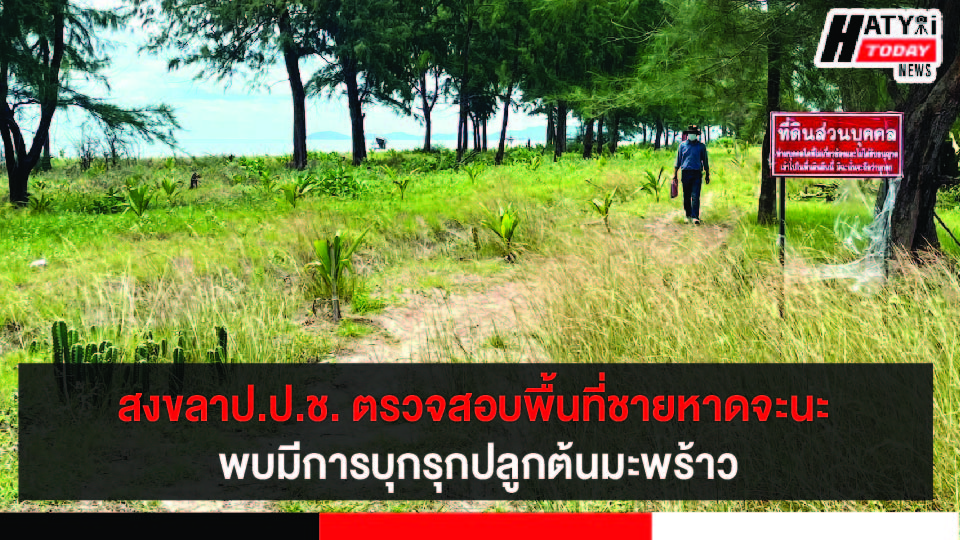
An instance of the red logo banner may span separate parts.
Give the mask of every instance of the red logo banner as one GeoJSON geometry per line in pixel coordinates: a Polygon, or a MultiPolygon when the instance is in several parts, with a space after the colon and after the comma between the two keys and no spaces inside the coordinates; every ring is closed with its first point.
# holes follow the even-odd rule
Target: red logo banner
{"type": "Polygon", "coordinates": [[[324,513],[319,516],[320,540],[518,540],[529,540],[535,538],[548,538],[552,540],[583,540],[600,536],[622,540],[652,540],[652,515],[648,513],[402,513],[324,513]]]}

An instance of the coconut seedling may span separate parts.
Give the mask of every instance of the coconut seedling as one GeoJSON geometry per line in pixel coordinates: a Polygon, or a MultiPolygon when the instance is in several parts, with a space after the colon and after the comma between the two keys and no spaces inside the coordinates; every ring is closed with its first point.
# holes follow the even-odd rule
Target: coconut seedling
{"type": "Polygon", "coordinates": [[[404,200],[405,192],[412,180],[411,175],[416,173],[420,169],[414,169],[409,175],[403,175],[395,169],[385,166],[381,166],[380,168],[383,173],[386,174],[393,184],[397,186],[400,194],[401,203],[404,200]]]}
{"type": "Polygon", "coordinates": [[[516,255],[513,251],[513,237],[519,222],[519,217],[516,211],[513,209],[511,204],[506,207],[500,206],[498,214],[494,214],[488,211],[488,217],[480,222],[481,224],[491,230],[500,238],[503,243],[505,254],[505,259],[512,263],[516,261],[516,255]]]}
{"type": "Polygon", "coordinates": [[[542,165],[543,161],[543,156],[540,154],[529,157],[525,164],[527,169],[531,172],[535,172],[542,165]]]}
{"type": "Polygon", "coordinates": [[[173,204],[175,198],[180,194],[180,183],[170,178],[164,178],[158,182],[157,187],[160,190],[166,195],[169,204],[173,204]]]}
{"type": "Polygon", "coordinates": [[[640,186],[639,191],[643,191],[654,195],[656,202],[660,202],[660,192],[666,182],[666,178],[663,178],[664,169],[661,167],[657,176],[654,176],[651,171],[644,171],[645,180],[640,186]]]}
{"type": "Polygon", "coordinates": [[[342,238],[340,230],[331,240],[316,240],[313,244],[317,261],[308,264],[307,267],[314,269],[330,296],[332,305],[334,322],[339,322],[341,318],[339,293],[342,276],[346,270],[352,270],[351,257],[371,227],[367,227],[351,245],[342,238]]]}
{"type": "Polygon", "coordinates": [[[594,199],[591,201],[594,207],[602,219],[605,226],[609,234],[611,232],[608,221],[609,212],[613,204],[615,195],[618,191],[618,188],[615,189],[609,192],[603,200],[598,199],[594,199]]]}
{"type": "Polygon", "coordinates": [[[298,201],[306,197],[307,194],[316,187],[316,179],[313,175],[308,173],[301,176],[300,178],[282,186],[282,190],[285,200],[295,209],[298,201]]]}
{"type": "Polygon", "coordinates": [[[146,183],[138,186],[128,186],[126,192],[127,200],[125,206],[127,211],[131,211],[135,213],[138,218],[142,218],[152,202],[154,195],[153,191],[146,183]]]}
{"type": "Polygon", "coordinates": [[[486,169],[486,166],[481,162],[476,162],[471,164],[463,166],[464,171],[466,171],[471,181],[471,183],[475,183],[477,179],[481,176],[486,169]]]}

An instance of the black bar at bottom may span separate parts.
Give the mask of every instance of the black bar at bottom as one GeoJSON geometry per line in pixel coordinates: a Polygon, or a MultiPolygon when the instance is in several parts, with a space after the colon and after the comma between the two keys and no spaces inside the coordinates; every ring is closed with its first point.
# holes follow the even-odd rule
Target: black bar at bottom
{"type": "Polygon", "coordinates": [[[253,531],[275,531],[291,538],[317,538],[319,534],[319,513],[170,513],[58,512],[30,513],[0,513],[0,521],[7,527],[23,526],[20,530],[78,531],[82,530],[95,531],[98,539],[125,539],[145,533],[164,531],[180,540],[210,540],[212,531],[216,531],[215,537],[243,539],[250,538],[253,531]]]}

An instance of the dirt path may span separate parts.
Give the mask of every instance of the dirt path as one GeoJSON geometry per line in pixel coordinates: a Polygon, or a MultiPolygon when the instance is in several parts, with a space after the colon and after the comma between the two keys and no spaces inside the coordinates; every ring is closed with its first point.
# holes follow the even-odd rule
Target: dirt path
{"type": "Polygon", "coordinates": [[[511,282],[493,286],[482,291],[468,294],[452,294],[440,289],[425,291],[405,291],[402,295],[403,305],[389,308],[381,314],[366,318],[366,322],[371,323],[382,330],[378,334],[359,341],[348,350],[341,351],[337,356],[338,363],[422,362],[447,362],[455,359],[479,362],[488,361],[543,362],[548,360],[542,350],[525,334],[536,330],[534,299],[536,295],[535,286],[528,282],[511,282]]]}
{"type": "MultiPolygon", "coordinates": [[[[677,200],[678,209],[649,220],[640,221],[637,225],[645,233],[640,241],[645,253],[666,264],[687,264],[703,258],[718,249],[732,232],[732,226],[727,223],[713,223],[703,220],[699,226],[683,222],[684,213],[681,201],[677,200]]],[[[714,199],[715,191],[708,191],[701,202],[701,215],[711,206],[714,199]]]]}

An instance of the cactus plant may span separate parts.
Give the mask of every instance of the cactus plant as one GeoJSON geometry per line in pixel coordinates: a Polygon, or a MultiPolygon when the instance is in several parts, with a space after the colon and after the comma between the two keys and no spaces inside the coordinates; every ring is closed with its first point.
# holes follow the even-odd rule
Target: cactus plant
{"type": "Polygon", "coordinates": [[[185,354],[182,348],[177,347],[173,351],[173,362],[174,366],[172,376],[170,382],[170,395],[179,395],[182,391],[185,374],[185,354]]]}
{"type": "Polygon", "coordinates": [[[72,347],[75,344],[79,342],[79,334],[76,330],[70,329],[67,333],[67,339],[68,347],[72,347]]]}
{"type": "Polygon", "coordinates": [[[224,363],[228,363],[227,355],[228,347],[228,336],[227,332],[225,328],[217,325],[216,330],[218,342],[218,347],[223,350],[220,351],[221,357],[221,361],[224,363]]]}
{"type": "Polygon", "coordinates": [[[80,344],[74,344],[70,350],[70,363],[75,364],[80,364],[84,363],[84,359],[85,351],[84,346],[80,344]]]}
{"type": "Polygon", "coordinates": [[[58,321],[53,324],[52,331],[53,345],[54,363],[62,365],[62,364],[66,363],[66,356],[65,351],[68,347],[68,335],[66,323],[63,321],[58,321]]]}
{"type": "Polygon", "coordinates": [[[225,380],[226,374],[225,366],[222,361],[223,355],[224,354],[222,348],[218,346],[216,350],[208,350],[206,354],[207,361],[208,363],[216,366],[218,376],[221,382],[225,380]]]}
{"type": "MultiPolygon", "coordinates": [[[[79,342],[79,332],[69,328],[63,320],[52,324],[53,362],[61,398],[70,396],[67,391],[79,383],[95,382],[99,385],[105,383],[108,388],[112,379],[113,370],[98,368],[92,371],[81,366],[119,364],[123,357],[121,350],[109,341],[92,341],[86,344],[79,342]],[[96,381],[85,381],[80,378],[92,374],[96,381]]],[[[162,339],[158,342],[154,341],[152,332],[148,332],[143,336],[147,339],[136,346],[133,361],[133,370],[124,372],[127,376],[125,385],[136,385],[144,391],[149,388],[149,367],[142,364],[152,364],[166,358],[172,345],[174,369],[170,379],[171,388],[181,390],[184,377],[187,354],[187,340],[183,332],[178,332],[176,347],[167,339],[162,339]]],[[[226,377],[225,365],[228,361],[228,335],[226,327],[216,326],[217,345],[206,353],[207,362],[216,365],[221,381],[226,377]]],[[[36,351],[40,345],[35,341],[29,346],[36,351]]],[[[96,333],[96,327],[91,327],[91,331],[96,333]]],[[[97,392],[97,399],[104,397],[97,392]]]]}

